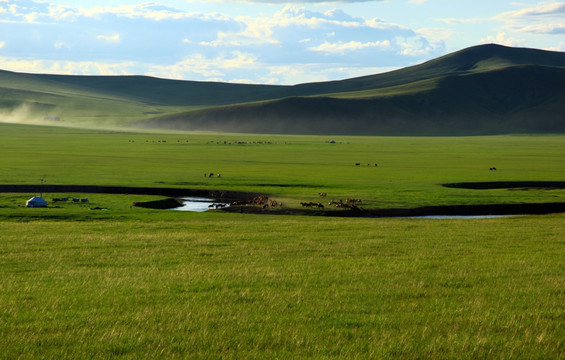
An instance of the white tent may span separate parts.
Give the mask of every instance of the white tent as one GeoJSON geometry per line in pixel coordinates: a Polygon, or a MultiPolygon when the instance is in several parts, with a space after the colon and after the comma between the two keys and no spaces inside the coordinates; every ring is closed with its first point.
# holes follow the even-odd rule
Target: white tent
{"type": "Polygon", "coordinates": [[[47,207],[47,201],[42,198],[43,197],[35,196],[27,201],[26,203],[26,207],[47,207]]]}

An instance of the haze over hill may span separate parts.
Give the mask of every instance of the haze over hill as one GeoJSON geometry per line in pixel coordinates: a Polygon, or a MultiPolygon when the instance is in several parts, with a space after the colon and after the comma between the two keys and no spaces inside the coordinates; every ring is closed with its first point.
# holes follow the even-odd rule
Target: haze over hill
{"type": "Polygon", "coordinates": [[[285,86],[257,85],[169,80],[140,76],[73,76],[24,74],[0,72],[0,107],[7,113],[25,106],[37,117],[62,114],[66,121],[105,125],[112,123],[140,127],[191,130],[307,134],[412,135],[466,135],[520,133],[565,133],[565,53],[522,48],[513,48],[490,44],[472,47],[414,66],[387,73],[336,81],[285,86]]]}

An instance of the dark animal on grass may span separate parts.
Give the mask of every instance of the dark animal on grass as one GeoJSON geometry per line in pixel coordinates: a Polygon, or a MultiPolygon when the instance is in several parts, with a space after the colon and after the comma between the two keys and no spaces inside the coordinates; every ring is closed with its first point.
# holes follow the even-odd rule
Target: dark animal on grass
{"type": "Polygon", "coordinates": [[[321,197],[326,197],[327,195],[327,193],[323,192],[321,192],[317,194],[321,197]]]}

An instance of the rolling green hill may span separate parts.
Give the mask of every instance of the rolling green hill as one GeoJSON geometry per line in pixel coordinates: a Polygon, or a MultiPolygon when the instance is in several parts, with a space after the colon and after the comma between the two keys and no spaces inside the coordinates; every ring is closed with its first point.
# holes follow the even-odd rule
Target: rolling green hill
{"type": "Polygon", "coordinates": [[[513,48],[490,44],[472,47],[414,66],[387,73],[336,81],[283,86],[236,84],[171,80],[140,76],[67,76],[0,72],[0,107],[5,113],[26,106],[27,113],[42,119],[45,115],[62,115],[67,121],[100,126],[112,124],[152,128],[219,131],[275,133],[394,135],[468,135],[514,133],[565,133],[565,53],[522,48],[513,48]]]}

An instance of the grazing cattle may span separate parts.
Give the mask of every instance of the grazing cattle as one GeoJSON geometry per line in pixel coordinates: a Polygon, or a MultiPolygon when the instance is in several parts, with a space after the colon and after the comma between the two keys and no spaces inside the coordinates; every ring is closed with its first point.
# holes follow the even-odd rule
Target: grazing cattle
{"type": "Polygon", "coordinates": [[[347,198],[346,201],[346,203],[350,204],[351,203],[362,202],[362,200],[361,199],[347,198]]]}
{"type": "Polygon", "coordinates": [[[327,195],[327,193],[323,192],[321,192],[317,194],[321,197],[326,197],[327,195]]]}
{"type": "Polygon", "coordinates": [[[378,164],[376,163],[373,165],[376,167],[378,167],[378,164]]]}
{"type": "Polygon", "coordinates": [[[356,166],[360,166],[360,163],[355,163],[356,166]]]}
{"type": "Polygon", "coordinates": [[[220,178],[221,176],[221,174],[217,174],[217,177],[220,178]]]}
{"type": "Polygon", "coordinates": [[[498,170],[494,167],[489,168],[490,171],[494,171],[498,170]]]}
{"type": "Polygon", "coordinates": [[[214,176],[214,173],[209,173],[208,177],[210,178],[214,176]]]}

